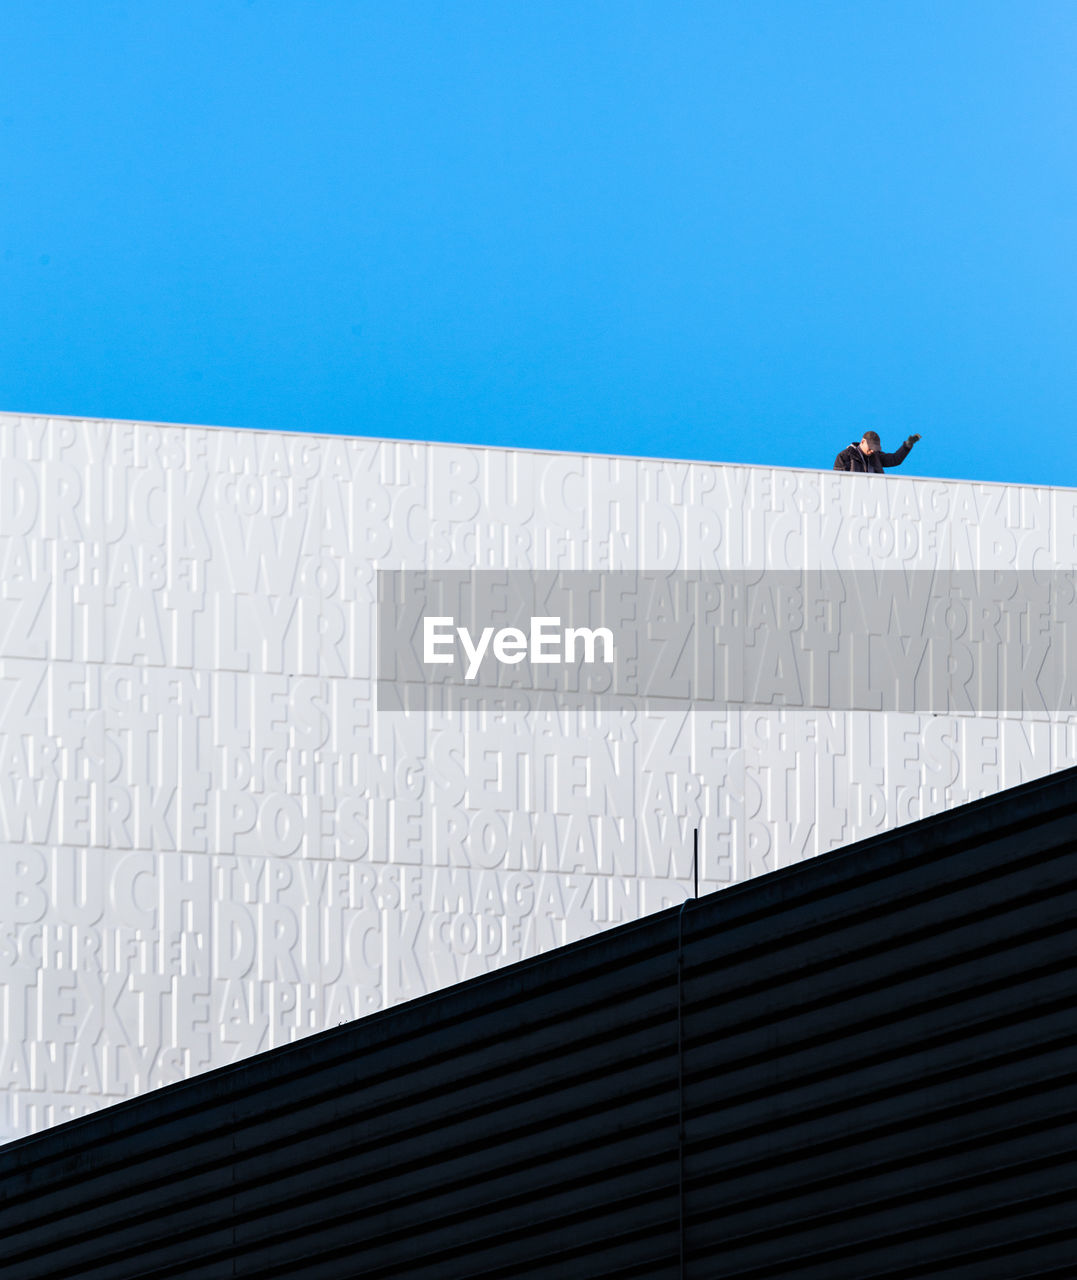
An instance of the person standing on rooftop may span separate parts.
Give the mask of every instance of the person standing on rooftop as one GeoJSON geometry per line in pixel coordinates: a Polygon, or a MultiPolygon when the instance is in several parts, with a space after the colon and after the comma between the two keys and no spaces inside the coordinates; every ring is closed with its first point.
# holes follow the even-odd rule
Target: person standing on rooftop
{"type": "Polygon", "coordinates": [[[855,441],[836,456],[833,470],[866,473],[881,473],[885,467],[892,467],[900,465],[913,447],[922,437],[918,434],[910,435],[894,454],[883,452],[879,435],[873,431],[867,431],[859,442],[855,441]]]}

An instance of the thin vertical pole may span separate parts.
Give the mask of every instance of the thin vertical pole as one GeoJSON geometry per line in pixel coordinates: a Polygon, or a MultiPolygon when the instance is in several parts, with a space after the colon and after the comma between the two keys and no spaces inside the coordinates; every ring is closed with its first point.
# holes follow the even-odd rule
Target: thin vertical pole
{"type": "Polygon", "coordinates": [[[694,885],[694,897],[698,898],[699,894],[699,881],[698,866],[699,844],[699,829],[697,826],[694,830],[693,865],[694,885]]]}
{"type": "Polygon", "coordinates": [[[687,1280],[687,1253],[685,1203],[685,1169],[684,1063],[683,1010],[683,921],[688,899],[682,902],[678,915],[677,960],[677,1046],[678,1092],[677,1142],[678,1154],[678,1210],[679,1272],[680,1280],[687,1280]]]}

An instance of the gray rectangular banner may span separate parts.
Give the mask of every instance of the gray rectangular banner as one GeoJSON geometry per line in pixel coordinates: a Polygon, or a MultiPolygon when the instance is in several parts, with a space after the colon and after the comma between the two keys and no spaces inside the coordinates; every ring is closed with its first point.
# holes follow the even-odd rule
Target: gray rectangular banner
{"type": "Polygon", "coordinates": [[[1077,712],[1077,571],[938,572],[927,570],[826,570],[815,572],[402,571],[378,573],[377,697],[379,710],[460,710],[495,705],[524,710],[561,700],[595,704],[637,699],[706,705],[864,710],[943,714],[1053,715],[1077,712]]]}

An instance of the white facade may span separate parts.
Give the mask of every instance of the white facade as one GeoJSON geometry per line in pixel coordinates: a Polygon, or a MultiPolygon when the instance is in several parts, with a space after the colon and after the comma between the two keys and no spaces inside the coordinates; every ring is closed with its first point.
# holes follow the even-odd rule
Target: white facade
{"type": "Polygon", "coordinates": [[[379,711],[374,693],[378,569],[1020,569],[1038,573],[1077,566],[1077,491],[886,477],[97,421],[0,416],[0,978],[3,994],[0,1136],[15,1137],[658,910],[691,892],[691,829],[701,828],[703,893],[1077,762],[1077,721],[1070,711],[973,715],[711,706],[460,715],[379,711]]]}

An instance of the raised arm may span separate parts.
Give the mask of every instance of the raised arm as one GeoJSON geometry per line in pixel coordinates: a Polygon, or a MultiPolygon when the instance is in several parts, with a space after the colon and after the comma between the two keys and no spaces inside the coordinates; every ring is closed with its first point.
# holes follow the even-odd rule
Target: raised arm
{"type": "Polygon", "coordinates": [[[922,437],[918,434],[913,434],[908,437],[895,453],[880,452],[879,457],[883,467],[893,467],[901,464],[917,441],[922,437]]]}

